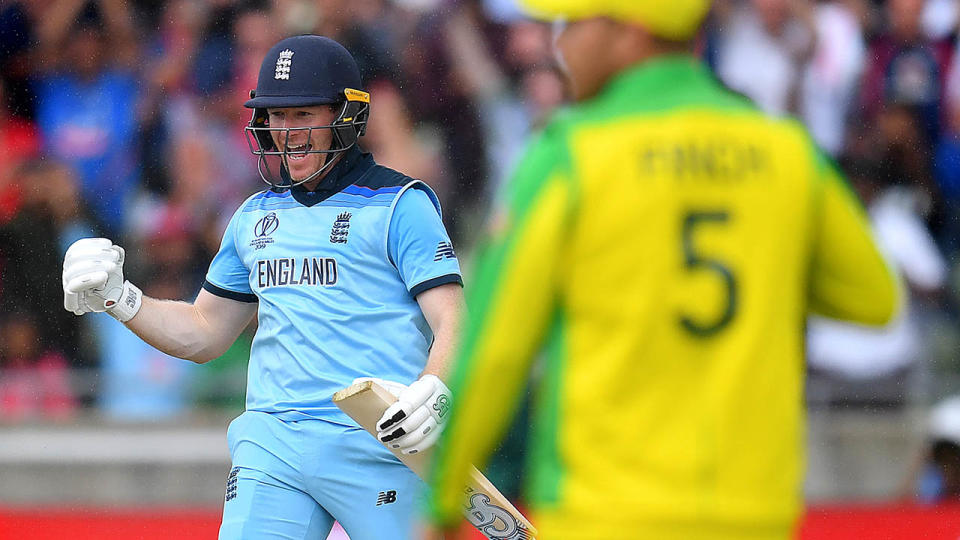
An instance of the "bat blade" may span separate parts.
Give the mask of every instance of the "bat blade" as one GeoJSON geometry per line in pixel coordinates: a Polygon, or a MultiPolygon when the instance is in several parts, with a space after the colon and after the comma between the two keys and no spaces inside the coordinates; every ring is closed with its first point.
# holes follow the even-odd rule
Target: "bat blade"
{"type": "MultiPolygon", "coordinates": [[[[537,533],[533,526],[499,491],[479,470],[472,466],[469,481],[464,490],[464,502],[463,511],[465,518],[485,536],[492,540],[533,540],[537,533]]],[[[333,402],[375,438],[377,433],[376,424],[384,412],[397,399],[394,395],[373,381],[363,381],[339,391],[333,395],[333,402]]],[[[388,448],[397,458],[426,482],[431,450],[407,456],[394,449],[388,448]]]]}

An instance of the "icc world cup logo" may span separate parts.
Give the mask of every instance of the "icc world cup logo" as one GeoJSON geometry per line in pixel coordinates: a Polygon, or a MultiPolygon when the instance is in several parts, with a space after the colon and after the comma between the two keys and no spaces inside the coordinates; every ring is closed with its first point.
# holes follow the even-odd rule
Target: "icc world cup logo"
{"type": "Polygon", "coordinates": [[[255,235],[258,237],[264,237],[272,233],[277,230],[279,224],[279,220],[274,212],[270,212],[256,223],[254,230],[255,235]]]}
{"type": "Polygon", "coordinates": [[[271,244],[275,241],[268,236],[277,230],[279,224],[279,220],[274,212],[270,212],[259,220],[254,227],[255,238],[249,244],[257,250],[264,249],[267,245],[271,244]]]}

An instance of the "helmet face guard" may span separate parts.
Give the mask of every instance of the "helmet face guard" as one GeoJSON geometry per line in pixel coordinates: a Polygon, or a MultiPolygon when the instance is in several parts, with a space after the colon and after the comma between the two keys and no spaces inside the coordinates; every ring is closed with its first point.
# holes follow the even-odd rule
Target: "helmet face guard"
{"type": "MultiPolygon", "coordinates": [[[[368,93],[346,87],[343,93],[344,97],[339,114],[332,124],[316,126],[285,128],[274,128],[269,126],[267,108],[254,108],[251,120],[245,128],[245,136],[251,153],[258,156],[258,171],[263,181],[275,189],[285,189],[311,181],[321,175],[333,165],[337,155],[355,146],[358,138],[365,133],[370,104],[370,97],[368,93]],[[291,152],[287,143],[290,139],[291,132],[305,131],[308,141],[312,138],[313,130],[328,129],[333,133],[330,149],[316,149],[308,148],[302,151],[291,152]],[[306,178],[295,180],[290,176],[287,161],[290,156],[304,156],[308,154],[325,154],[326,158],[323,164],[306,178]],[[283,150],[279,149],[275,143],[275,135],[277,140],[283,141],[283,150]]],[[[251,92],[251,98],[255,98],[255,92],[251,92]]]]}

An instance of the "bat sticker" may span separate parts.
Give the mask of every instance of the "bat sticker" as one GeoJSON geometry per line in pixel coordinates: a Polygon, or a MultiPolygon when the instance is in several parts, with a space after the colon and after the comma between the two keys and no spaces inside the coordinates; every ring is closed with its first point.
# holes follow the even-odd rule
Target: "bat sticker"
{"type": "Polygon", "coordinates": [[[468,496],[467,504],[465,506],[464,515],[469,522],[488,538],[492,540],[523,540],[531,538],[529,531],[522,526],[508,511],[492,503],[491,499],[487,495],[477,492],[469,487],[465,489],[468,496]]]}

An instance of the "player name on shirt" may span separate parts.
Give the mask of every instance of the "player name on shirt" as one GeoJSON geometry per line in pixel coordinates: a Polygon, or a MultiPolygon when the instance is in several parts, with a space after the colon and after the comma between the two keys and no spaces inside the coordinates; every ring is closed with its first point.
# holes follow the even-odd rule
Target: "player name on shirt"
{"type": "Polygon", "coordinates": [[[726,180],[763,179],[769,175],[770,157],[765,149],[754,143],[731,140],[714,139],[702,141],[654,141],[641,146],[640,155],[641,172],[646,176],[665,175],[680,180],[726,180]]]}
{"type": "Polygon", "coordinates": [[[285,258],[260,260],[256,261],[257,282],[260,289],[282,286],[329,286],[336,285],[338,278],[338,267],[336,259],[332,258],[317,257],[305,258],[299,260],[295,258],[285,258]]]}

